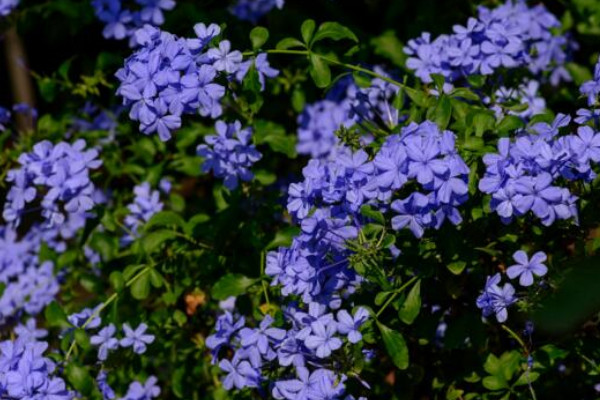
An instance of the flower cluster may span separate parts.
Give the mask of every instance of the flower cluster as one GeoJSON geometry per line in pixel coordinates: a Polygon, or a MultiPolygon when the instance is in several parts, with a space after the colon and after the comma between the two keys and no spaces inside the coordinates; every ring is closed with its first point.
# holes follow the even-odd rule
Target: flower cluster
{"type": "Polygon", "coordinates": [[[334,364],[327,366],[331,362],[327,359],[345,344],[358,344],[362,339],[360,329],[370,316],[364,308],[358,308],[353,316],[347,310],[339,310],[336,315],[327,306],[317,303],[310,303],[305,311],[293,306],[285,309],[285,319],[290,330],[273,327],[274,319],[267,314],[256,329],[245,327],[245,320],[227,311],[218,318],[215,333],[207,338],[207,345],[211,350],[214,362],[226,373],[222,384],[227,389],[259,388],[266,381],[265,377],[274,369],[284,368],[287,372],[281,376],[276,376],[277,381],[271,387],[273,397],[277,399],[321,398],[340,399],[345,391],[346,376],[335,371],[334,364]],[[219,359],[220,352],[224,347],[235,351],[231,359],[219,359]]]}
{"type": "Polygon", "coordinates": [[[300,184],[291,184],[289,192],[288,211],[298,219],[305,218],[312,207],[343,202],[342,209],[356,211],[364,204],[374,204],[386,211],[390,202],[391,208],[399,214],[391,220],[395,230],[407,227],[418,237],[422,237],[424,228],[430,227],[439,228],[447,217],[453,224],[459,224],[462,220],[456,206],[466,201],[468,168],[456,151],[454,134],[449,131],[440,131],[436,124],[426,121],[420,124],[413,123],[403,128],[400,134],[390,135],[373,160],[369,162],[367,152],[360,150],[353,154],[340,152],[334,160],[311,160],[304,170],[305,181],[300,184]],[[426,193],[414,192],[405,198],[392,201],[393,194],[403,188],[411,180],[416,181],[426,193]]]}
{"type": "Polygon", "coordinates": [[[163,204],[160,200],[160,194],[158,190],[152,190],[150,185],[147,181],[134,188],[135,197],[133,203],[129,204],[128,208],[130,212],[125,218],[126,233],[121,239],[121,245],[127,245],[134,241],[138,236],[138,228],[149,221],[153,215],[163,210],[163,204]]]}
{"type": "Polygon", "coordinates": [[[31,153],[24,153],[19,158],[20,168],[9,171],[6,180],[12,184],[4,206],[3,216],[6,221],[18,225],[22,216],[26,211],[27,204],[31,203],[45,191],[43,198],[41,199],[42,215],[50,227],[63,224],[68,220],[85,218],[86,213],[95,206],[95,188],[90,178],[90,171],[99,167],[102,162],[97,159],[98,151],[94,149],[86,150],[86,143],[82,140],[78,140],[72,144],[62,142],[54,146],[48,141],[43,141],[36,144],[31,153]]]}
{"type": "Polygon", "coordinates": [[[9,15],[18,5],[20,1],[21,0],[0,0],[0,17],[5,17],[9,15]]]}
{"type": "Polygon", "coordinates": [[[20,316],[23,311],[30,315],[34,315],[42,311],[45,306],[51,302],[59,291],[59,284],[53,273],[53,262],[47,261],[40,264],[38,260],[38,252],[43,239],[40,230],[33,229],[19,241],[16,231],[10,226],[0,226],[0,281],[5,287],[0,298],[0,324],[3,325],[20,316]]]}
{"type": "Polygon", "coordinates": [[[136,354],[141,354],[145,353],[148,344],[153,343],[155,336],[146,333],[147,325],[143,323],[138,326],[134,331],[129,324],[125,323],[123,326],[123,330],[125,337],[119,340],[115,338],[116,328],[112,323],[103,328],[95,335],[90,338],[90,343],[93,345],[98,347],[98,359],[101,361],[107,360],[109,351],[117,349],[120,346],[124,348],[131,347],[136,354]]]}
{"type": "Polygon", "coordinates": [[[367,220],[361,213],[362,206],[369,205],[385,212],[391,208],[400,214],[391,221],[396,230],[409,225],[416,237],[422,236],[425,227],[439,228],[446,217],[456,224],[462,219],[455,207],[465,201],[467,194],[466,180],[468,169],[456,151],[453,132],[440,130],[434,123],[427,121],[421,124],[411,124],[389,138],[371,161],[366,150],[352,151],[340,145],[334,147],[327,158],[312,159],[304,169],[304,182],[289,185],[288,210],[300,224],[302,230],[289,247],[268,252],[265,273],[272,277],[272,285],[280,286],[282,297],[294,296],[302,302],[289,304],[284,311],[285,322],[290,329],[274,328],[272,317],[266,316],[257,328],[245,328],[245,320],[228,311],[219,317],[215,334],[207,339],[207,346],[212,349],[214,359],[227,374],[224,381],[225,388],[261,387],[271,369],[263,366],[277,362],[280,367],[295,367],[294,376],[278,375],[272,391],[274,397],[280,399],[296,399],[315,389],[314,398],[342,398],[347,376],[336,371],[332,355],[350,354],[340,348],[361,342],[360,328],[370,316],[365,308],[357,307],[353,314],[342,308],[344,301],[357,290],[363,279],[350,265],[351,252],[346,243],[357,238],[360,228],[367,220]],[[392,200],[410,179],[418,182],[427,193],[412,192],[405,200],[392,200]],[[222,346],[231,346],[235,352],[231,359],[218,359],[222,346]],[[316,381],[324,383],[318,388],[313,388],[316,381]]]}
{"type": "Polygon", "coordinates": [[[217,178],[224,178],[224,186],[233,191],[238,186],[239,180],[249,182],[255,177],[249,168],[262,157],[261,153],[257,151],[255,147],[251,142],[252,131],[250,128],[242,129],[242,124],[238,121],[228,124],[222,121],[217,121],[215,127],[217,135],[209,135],[204,138],[206,144],[199,145],[197,148],[197,154],[205,159],[201,168],[204,173],[212,171],[217,178]]]}
{"type": "MultiPolygon", "coordinates": [[[[485,318],[495,314],[497,321],[502,323],[506,321],[508,317],[508,308],[517,301],[514,287],[509,283],[505,283],[504,286],[500,286],[501,278],[500,272],[491,277],[488,277],[482,293],[477,299],[476,303],[478,308],[482,309],[482,313],[485,318]]],[[[542,252],[537,252],[530,259],[524,251],[520,250],[513,254],[513,258],[516,264],[509,267],[506,272],[510,279],[514,279],[519,278],[519,284],[524,287],[528,287],[532,285],[534,281],[534,275],[540,277],[544,276],[547,272],[547,267],[543,264],[547,258],[546,254],[542,252]]]]}
{"type": "Polygon", "coordinates": [[[237,3],[230,8],[231,13],[239,19],[256,23],[263,16],[271,11],[275,7],[282,9],[284,5],[285,0],[237,0],[237,3]]]}
{"type": "Polygon", "coordinates": [[[468,196],[468,179],[469,169],[455,149],[455,135],[450,131],[440,131],[436,124],[426,121],[420,124],[412,123],[402,129],[400,134],[389,137],[374,159],[374,163],[377,173],[377,181],[381,198],[389,199],[410,180],[416,180],[425,193],[415,191],[405,198],[392,201],[391,207],[398,215],[392,218],[392,227],[397,230],[408,227],[416,237],[421,238],[425,228],[432,227],[438,229],[447,219],[455,225],[462,223],[462,218],[456,207],[465,202],[468,196]]]}
{"type": "Polygon", "coordinates": [[[132,9],[133,1],[127,1],[125,7],[122,3],[122,0],[92,0],[92,5],[98,19],[106,25],[103,31],[103,36],[107,39],[115,39],[120,40],[129,38],[131,48],[140,44],[134,34],[136,30],[147,24],[154,26],[160,26],[165,22],[163,11],[172,10],[176,4],[175,0],[134,0],[137,5],[137,9],[132,9]]]}
{"type": "Polygon", "coordinates": [[[553,34],[554,30],[560,27],[559,20],[541,4],[530,8],[524,0],[509,1],[494,9],[479,7],[478,18],[470,18],[466,26],[455,25],[452,34],[440,36],[433,40],[428,32],[420,37],[409,41],[405,51],[409,56],[407,64],[423,82],[432,82],[432,74],[441,74],[449,83],[467,75],[478,74],[489,75],[500,68],[526,67],[532,73],[537,75],[543,72],[551,72],[550,80],[555,86],[562,79],[571,79],[564,66],[567,59],[567,48],[571,45],[566,36],[553,34]]]}
{"type": "MultiPolygon", "coordinates": [[[[90,340],[90,344],[98,348],[98,360],[102,362],[106,361],[110,351],[118,349],[131,347],[134,353],[139,354],[145,353],[148,345],[154,342],[155,336],[151,334],[147,333],[148,326],[144,323],[140,323],[137,328],[133,329],[129,323],[124,323],[122,327],[124,335],[120,340],[115,337],[117,329],[112,323],[102,327],[102,320],[99,314],[102,308],[101,305],[92,309],[86,308],[79,312],[70,315],[66,318],[74,327],[84,329],[89,331],[94,330],[99,330],[96,334],[91,335],[90,340]]],[[[156,397],[160,394],[160,389],[156,384],[158,380],[154,377],[149,377],[145,384],[135,381],[130,384],[127,394],[120,400],[149,400],[156,397]]],[[[103,395],[104,399],[113,399],[116,397],[114,392],[108,383],[108,374],[103,368],[98,374],[96,381],[98,388],[103,395]]]]}
{"type": "Polygon", "coordinates": [[[238,51],[232,51],[229,41],[222,41],[217,48],[207,48],[212,39],[220,34],[220,28],[216,25],[197,24],[194,28],[197,37],[192,39],[183,39],[149,26],[136,32],[136,37],[142,47],[126,60],[125,66],[115,74],[122,83],[116,93],[123,97],[123,104],[131,109],[129,115],[132,120],[140,122],[140,130],[147,135],[157,131],[161,140],[166,141],[171,138],[171,132],[181,126],[181,115],[198,113],[204,117],[218,118],[222,113],[221,100],[225,94],[225,87],[215,81],[220,71],[228,75],[234,74],[239,70],[243,55],[238,51]]]}
{"type": "Polygon", "coordinates": [[[0,385],[2,389],[2,396],[11,399],[39,399],[70,400],[76,398],[75,393],[66,389],[65,381],[55,375],[57,368],[56,364],[49,358],[44,356],[49,343],[37,340],[46,336],[46,331],[36,329],[34,320],[30,320],[25,326],[20,325],[14,330],[18,335],[17,340],[7,340],[0,342],[0,385]]]}
{"type": "Polygon", "coordinates": [[[576,198],[569,189],[558,185],[560,180],[570,181],[575,180],[592,181],[596,175],[591,166],[600,160],[600,135],[588,126],[580,126],[577,131],[577,135],[573,134],[559,136],[559,129],[568,126],[571,117],[559,114],[552,124],[536,123],[531,128],[532,132],[522,131],[514,141],[504,137],[499,140],[497,154],[487,154],[484,158],[487,170],[479,185],[481,191],[492,195],[491,204],[492,210],[497,212],[505,223],[509,223],[514,216],[522,216],[530,211],[546,225],[551,225],[557,219],[577,218],[576,198]]]}

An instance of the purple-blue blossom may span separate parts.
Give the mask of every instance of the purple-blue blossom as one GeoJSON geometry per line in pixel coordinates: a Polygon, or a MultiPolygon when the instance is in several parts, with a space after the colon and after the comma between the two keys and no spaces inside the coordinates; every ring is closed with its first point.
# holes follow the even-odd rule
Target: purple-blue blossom
{"type": "Polygon", "coordinates": [[[560,130],[569,126],[570,116],[559,114],[552,124],[538,122],[525,131],[520,131],[514,141],[508,138],[501,138],[498,142],[498,152],[485,155],[483,159],[487,169],[479,184],[479,189],[483,192],[491,195],[490,208],[500,216],[503,222],[507,223],[530,212],[542,221],[543,225],[550,225],[559,219],[573,219],[577,221],[577,197],[571,193],[568,182],[575,181],[591,182],[597,175],[593,168],[599,158],[600,135],[590,126],[579,127],[576,135],[572,134],[561,135],[560,130]]]}
{"type": "Polygon", "coordinates": [[[147,24],[154,26],[160,26],[165,22],[164,11],[172,10],[176,4],[176,0],[135,0],[135,2],[130,0],[92,0],[92,4],[97,18],[102,22],[106,24],[102,35],[107,39],[112,39],[121,40],[129,37],[129,43],[131,47],[139,45],[134,33],[138,29],[147,24]]]}
{"type": "Polygon", "coordinates": [[[141,323],[134,331],[128,323],[124,323],[123,326],[123,330],[125,337],[121,339],[119,343],[121,347],[132,347],[134,352],[137,354],[141,354],[145,353],[148,344],[154,343],[155,336],[151,334],[145,333],[148,327],[145,323],[141,323]]]}
{"type": "Polygon", "coordinates": [[[361,307],[352,315],[347,310],[340,310],[337,314],[337,326],[339,334],[347,335],[349,343],[359,343],[362,339],[362,335],[360,332],[360,327],[369,319],[369,313],[365,308],[361,307]]]}
{"type": "Polygon", "coordinates": [[[18,5],[20,1],[21,0],[0,0],[0,17],[5,17],[9,15],[18,5]]]}
{"type": "Polygon", "coordinates": [[[117,349],[119,345],[119,340],[114,337],[116,332],[116,328],[112,323],[107,326],[103,328],[95,335],[90,337],[90,343],[93,345],[98,347],[98,358],[101,362],[108,358],[109,351],[117,349]]]}
{"type": "Polygon", "coordinates": [[[150,376],[143,384],[138,381],[135,381],[130,384],[127,393],[119,400],[150,400],[159,396],[161,391],[159,386],[157,384],[158,381],[156,377],[150,376]]]}
{"type": "Polygon", "coordinates": [[[500,286],[501,279],[501,275],[498,273],[491,277],[488,277],[482,294],[478,297],[476,303],[478,308],[482,309],[482,313],[485,318],[494,314],[498,322],[502,323],[506,321],[508,317],[508,308],[517,301],[514,287],[509,283],[505,283],[504,286],[500,286]]]}
{"type": "Polygon", "coordinates": [[[67,220],[75,218],[88,217],[88,212],[95,206],[95,187],[90,178],[91,170],[99,168],[102,163],[98,158],[98,151],[94,149],[86,149],[86,144],[84,140],[78,140],[72,144],[62,142],[55,145],[48,141],[42,141],[33,146],[33,152],[20,154],[19,161],[20,167],[9,171],[6,180],[11,184],[4,207],[3,216],[6,221],[16,225],[20,223],[21,217],[27,210],[27,205],[37,198],[41,198],[41,214],[45,219],[47,227],[51,227],[63,224],[67,220]]]}
{"type": "Polygon", "coordinates": [[[127,245],[134,241],[139,235],[139,228],[144,224],[150,220],[153,215],[163,210],[163,204],[160,199],[160,193],[157,189],[153,191],[148,181],[134,187],[135,198],[133,202],[128,205],[129,213],[125,218],[126,233],[121,239],[122,245],[127,245]]]}
{"type": "Polygon", "coordinates": [[[43,356],[48,348],[48,343],[40,341],[28,334],[20,335],[14,340],[7,340],[0,342],[0,384],[3,389],[3,396],[12,399],[38,399],[71,400],[77,397],[75,393],[67,389],[64,381],[56,375],[57,371],[57,366],[51,359],[43,356]]]}
{"type": "Polygon", "coordinates": [[[195,28],[197,38],[184,39],[147,25],[136,32],[135,36],[140,44],[140,48],[126,60],[125,65],[115,74],[121,83],[116,93],[123,98],[123,105],[130,108],[129,118],[140,123],[140,131],[147,135],[157,132],[162,141],[170,140],[171,132],[181,127],[181,119],[184,114],[199,114],[206,117],[217,118],[222,114],[221,100],[225,94],[225,87],[215,82],[220,71],[227,71],[226,75],[234,73],[242,59],[241,53],[236,51],[230,52],[230,44],[226,41],[221,42],[219,49],[207,48],[212,38],[220,33],[220,29],[215,25],[198,24],[195,28]]]}
{"type": "Polygon", "coordinates": [[[254,174],[250,171],[250,167],[263,157],[251,142],[252,130],[249,128],[242,129],[242,124],[238,121],[228,124],[222,121],[217,121],[215,128],[217,135],[209,135],[204,138],[206,144],[199,145],[197,149],[197,154],[205,159],[202,165],[202,171],[206,173],[212,171],[215,177],[224,178],[224,184],[228,189],[233,190],[238,186],[240,180],[246,182],[250,181],[254,178],[254,174]]]}
{"type": "Polygon", "coordinates": [[[273,9],[276,8],[280,9],[283,8],[285,0],[238,0],[230,9],[231,13],[239,19],[248,21],[256,24],[258,20],[273,9]]]}
{"type": "Polygon", "coordinates": [[[530,259],[525,252],[521,250],[514,253],[513,258],[516,264],[509,267],[506,272],[510,279],[514,279],[519,278],[519,284],[524,287],[531,286],[534,281],[534,275],[540,277],[544,276],[548,271],[547,266],[543,264],[547,259],[545,252],[536,252],[530,259]]]}
{"type": "Polygon", "coordinates": [[[552,84],[557,85],[560,80],[571,80],[564,66],[568,58],[570,48],[574,46],[565,36],[554,33],[560,26],[560,21],[541,4],[529,8],[524,0],[507,1],[495,9],[489,9],[482,6],[478,7],[478,17],[469,19],[466,26],[454,25],[452,34],[443,34],[432,40],[430,33],[423,33],[420,37],[408,41],[405,52],[409,57],[406,64],[424,82],[429,83],[433,81],[432,74],[440,74],[449,82],[453,82],[465,76],[476,74],[490,75],[500,68],[526,68],[535,75],[547,73],[552,84]]]}

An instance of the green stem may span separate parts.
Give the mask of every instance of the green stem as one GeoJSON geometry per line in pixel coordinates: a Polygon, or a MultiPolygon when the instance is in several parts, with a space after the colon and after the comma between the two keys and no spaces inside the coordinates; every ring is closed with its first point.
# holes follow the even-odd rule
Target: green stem
{"type": "MultiPolygon", "coordinates": [[[[265,267],[265,259],[266,255],[264,251],[262,251],[260,255],[261,258],[260,263],[260,276],[262,277],[264,275],[265,267]]],[[[270,305],[270,302],[268,292],[268,288],[265,280],[261,278],[262,286],[263,288],[265,299],[268,305],[270,305]]]]}
{"type": "MultiPolygon", "coordinates": [[[[118,298],[120,292],[115,292],[104,302],[100,305],[84,323],[80,328],[84,329],[107,307],[114,301],[118,298]]],[[[128,281],[126,282],[125,287],[126,288],[134,284],[137,280],[148,272],[154,267],[151,266],[146,266],[137,274],[128,281]]],[[[65,356],[65,361],[69,360],[71,355],[75,348],[76,344],[74,338],[65,356]]]]}
{"type": "Polygon", "coordinates": [[[517,334],[507,326],[503,324],[501,326],[503,330],[505,330],[510,336],[516,340],[523,349],[527,356],[528,354],[529,356],[529,349],[519,335],[517,334]]]}
{"type": "MultiPolygon", "coordinates": [[[[529,357],[530,353],[530,349],[525,343],[520,336],[507,326],[503,324],[501,326],[503,330],[507,332],[510,336],[516,340],[523,349],[524,353],[529,357]]],[[[536,394],[529,377],[530,368],[528,367],[525,372],[530,393],[533,400],[537,400],[536,394]]]]}
{"type": "MultiPolygon", "coordinates": [[[[303,50],[271,49],[264,52],[270,54],[297,55],[307,56],[313,55],[330,64],[334,65],[357,72],[363,73],[373,77],[377,78],[401,88],[406,87],[403,83],[377,73],[368,69],[336,60],[308,50],[303,50]]],[[[254,52],[246,52],[242,55],[246,57],[254,55],[254,52]]]]}
{"type": "Polygon", "coordinates": [[[394,292],[386,302],[380,309],[376,314],[376,318],[380,318],[379,317],[383,312],[396,297],[409,286],[418,279],[417,275],[408,281],[398,289],[394,291],[394,292]]]}

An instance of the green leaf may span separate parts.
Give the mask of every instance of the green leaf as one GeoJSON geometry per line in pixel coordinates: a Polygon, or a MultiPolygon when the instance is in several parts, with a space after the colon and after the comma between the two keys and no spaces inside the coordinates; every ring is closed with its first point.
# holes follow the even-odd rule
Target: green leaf
{"type": "Polygon", "coordinates": [[[150,294],[151,282],[150,273],[144,273],[136,279],[136,280],[131,286],[131,293],[134,298],[138,300],[142,300],[147,298],[150,294]]]}
{"type": "Polygon", "coordinates": [[[148,272],[150,280],[150,281],[153,287],[158,288],[162,287],[164,282],[164,277],[157,271],[158,270],[152,269],[148,272]]]}
{"type": "Polygon", "coordinates": [[[375,54],[387,58],[395,65],[399,67],[404,67],[407,57],[403,49],[404,45],[397,37],[393,30],[389,30],[384,32],[381,36],[371,39],[371,44],[375,54]]]}
{"type": "Polygon", "coordinates": [[[381,333],[384,344],[387,351],[396,367],[402,370],[407,369],[409,365],[409,354],[407,345],[402,335],[398,332],[393,330],[377,321],[377,325],[381,333]]]}
{"type": "Polygon", "coordinates": [[[486,389],[494,391],[503,389],[508,388],[508,383],[502,378],[498,376],[488,376],[483,379],[482,383],[483,385],[486,389]]]}
{"type": "Polygon", "coordinates": [[[74,362],[69,362],[66,367],[66,375],[67,379],[73,387],[84,395],[89,394],[93,390],[94,386],[94,382],[87,369],[79,365],[74,362]]]}
{"type": "Polygon", "coordinates": [[[160,247],[164,242],[175,239],[177,237],[177,233],[169,230],[159,230],[150,233],[146,235],[141,239],[142,241],[143,247],[146,252],[151,254],[152,253],[159,250],[160,247]]]}
{"type": "Polygon", "coordinates": [[[301,230],[297,227],[291,226],[277,232],[274,239],[265,247],[266,252],[267,251],[280,247],[287,247],[291,245],[293,238],[299,234],[301,230]]]}
{"type": "Polygon", "coordinates": [[[259,145],[264,143],[268,144],[273,151],[285,154],[290,158],[295,158],[297,155],[295,147],[296,143],[296,135],[287,135],[285,128],[281,125],[265,120],[257,120],[254,125],[254,132],[255,130],[254,138],[255,144],[259,145]]]}
{"type": "Polygon", "coordinates": [[[240,274],[227,274],[217,281],[214,285],[211,292],[213,297],[217,300],[224,300],[231,296],[238,296],[244,294],[247,289],[260,280],[256,279],[252,279],[240,274]]]}
{"type": "Polygon", "coordinates": [[[439,99],[433,113],[433,120],[443,131],[447,127],[450,121],[452,113],[452,106],[450,101],[448,97],[443,94],[439,99]]]}
{"type": "Polygon", "coordinates": [[[482,75],[468,75],[466,78],[469,84],[474,87],[477,88],[481,88],[486,82],[486,76],[482,75]]]}
{"type": "Polygon", "coordinates": [[[383,291],[376,294],[374,302],[376,306],[381,306],[388,298],[392,293],[393,292],[387,291],[383,291]]]}
{"type": "Polygon", "coordinates": [[[439,93],[443,93],[443,87],[446,81],[444,76],[440,74],[434,73],[435,74],[431,74],[431,78],[432,78],[437,89],[439,93]]]}
{"type": "Polygon", "coordinates": [[[457,261],[451,263],[447,265],[448,270],[453,274],[456,275],[460,275],[464,270],[467,264],[463,261],[457,261]]]}
{"type": "Polygon", "coordinates": [[[314,20],[310,19],[304,21],[301,27],[301,33],[303,40],[306,45],[309,45],[313,36],[316,26],[316,24],[314,20]]]}
{"type": "Polygon", "coordinates": [[[425,92],[408,87],[404,87],[403,89],[406,93],[409,98],[416,104],[421,107],[428,107],[429,105],[429,97],[425,92]]]}
{"type": "Polygon", "coordinates": [[[187,223],[184,230],[187,235],[192,236],[194,235],[194,231],[197,226],[205,223],[209,221],[210,221],[210,216],[206,214],[202,213],[193,216],[187,223]]]}
{"type": "Polygon", "coordinates": [[[455,88],[450,92],[450,96],[456,98],[461,98],[466,100],[477,101],[481,101],[481,100],[480,96],[470,90],[466,88],[455,88]]]}
{"type": "Polygon", "coordinates": [[[254,171],[255,180],[257,181],[262,185],[267,186],[272,184],[276,182],[277,178],[276,174],[266,170],[262,169],[254,171]]]}
{"type": "Polygon", "coordinates": [[[329,66],[322,58],[312,52],[310,55],[310,74],[317,87],[324,88],[328,86],[331,82],[331,71],[329,66]]]}
{"type": "Polygon", "coordinates": [[[112,271],[109,277],[109,281],[113,289],[118,292],[122,290],[125,286],[125,280],[123,274],[119,271],[112,271]]]}
{"type": "Polygon", "coordinates": [[[421,282],[419,279],[412,287],[399,311],[399,316],[402,321],[407,324],[411,325],[419,314],[421,309],[421,297],[420,292],[421,282]]]}
{"type": "Polygon", "coordinates": [[[576,85],[580,85],[587,81],[592,79],[592,74],[589,69],[573,62],[569,62],[565,65],[567,70],[573,79],[576,85]]]}
{"type": "Polygon", "coordinates": [[[179,327],[182,327],[186,323],[188,318],[187,317],[184,312],[183,312],[180,310],[175,310],[173,317],[179,327]]]}
{"type": "Polygon", "coordinates": [[[385,219],[384,215],[380,211],[374,210],[371,206],[367,205],[365,205],[361,207],[360,211],[362,215],[382,225],[385,225],[385,219]]]}
{"type": "Polygon", "coordinates": [[[514,131],[523,128],[525,124],[522,119],[514,115],[507,115],[497,124],[496,129],[501,133],[506,133],[514,131]]]}
{"type": "Polygon", "coordinates": [[[472,117],[472,125],[475,132],[475,136],[482,137],[485,132],[492,129],[496,121],[493,114],[485,111],[477,111],[472,117]]]}
{"type": "Polygon", "coordinates": [[[251,39],[253,50],[257,50],[264,45],[267,41],[269,37],[269,32],[266,28],[262,27],[256,27],[251,30],[250,35],[250,41],[251,39]]]}
{"type": "Polygon", "coordinates": [[[539,378],[540,374],[536,372],[532,371],[525,371],[518,379],[514,384],[514,386],[518,386],[529,385],[529,384],[534,382],[539,378]]]}
{"type": "Polygon", "coordinates": [[[78,345],[84,349],[86,349],[90,348],[90,341],[89,337],[86,332],[85,329],[77,328],[74,332],[74,337],[78,345]]]}
{"type": "Polygon", "coordinates": [[[326,22],[320,25],[316,33],[312,39],[312,44],[324,39],[331,39],[337,41],[344,39],[348,39],[358,43],[358,38],[351,30],[344,26],[336,22],[326,22]]]}
{"type": "Polygon", "coordinates": [[[289,37],[290,38],[285,38],[278,42],[277,46],[276,44],[276,49],[281,50],[287,50],[287,49],[299,47],[304,48],[306,47],[302,42],[297,39],[289,37]]]}
{"type": "Polygon", "coordinates": [[[144,228],[147,231],[154,227],[176,227],[184,229],[186,225],[186,223],[182,217],[178,214],[174,212],[170,211],[161,211],[152,216],[150,220],[146,224],[144,228]]]}
{"type": "Polygon", "coordinates": [[[44,311],[44,314],[47,324],[52,327],[58,327],[65,328],[70,326],[70,323],[68,322],[66,314],[60,306],[56,301],[52,301],[46,308],[44,311]]]}

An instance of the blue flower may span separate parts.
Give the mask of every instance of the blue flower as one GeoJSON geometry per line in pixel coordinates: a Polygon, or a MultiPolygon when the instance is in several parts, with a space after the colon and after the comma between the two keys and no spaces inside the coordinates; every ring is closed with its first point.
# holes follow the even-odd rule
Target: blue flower
{"type": "Polygon", "coordinates": [[[218,48],[212,48],[208,50],[207,55],[208,57],[213,63],[214,68],[218,71],[225,72],[229,74],[233,74],[238,71],[243,58],[241,52],[237,51],[231,51],[231,43],[227,40],[225,40],[220,43],[218,48]]]}
{"type": "MultiPolygon", "coordinates": [[[[455,25],[453,29],[454,33],[442,35],[432,40],[429,33],[424,33],[418,38],[409,41],[404,50],[409,57],[406,63],[407,67],[415,71],[415,75],[426,83],[432,82],[432,74],[439,74],[445,77],[446,81],[452,82],[471,74],[492,74],[502,67],[509,68],[526,67],[534,74],[539,74],[544,71],[549,71],[551,84],[556,85],[561,79],[570,80],[570,76],[566,72],[564,66],[567,59],[569,42],[566,36],[557,35],[553,29],[561,26],[559,20],[543,6],[528,7],[524,1],[509,1],[495,9],[480,7],[478,18],[470,18],[465,26],[455,25]]],[[[585,86],[591,97],[595,97],[600,89],[596,89],[593,82],[585,86]]]]}
{"type": "Polygon", "coordinates": [[[529,259],[527,255],[524,251],[520,250],[514,253],[513,259],[518,263],[508,268],[506,272],[510,279],[514,279],[519,277],[519,282],[521,286],[531,286],[533,283],[533,274],[540,277],[543,276],[547,273],[548,269],[543,263],[547,258],[546,254],[542,252],[537,252],[529,259]]]}
{"type": "Polygon", "coordinates": [[[238,389],[242,389],[246,387],[258,387],[260,380],[260,375],[257,370],[252,367],[248,361],[241,361],[235,357],[232,361],[226,360],[221,360],[219,366],[222,370],[228,373],[226,377],[223,380],[223,386],[226,390],[230,390],[234,387],[238,389]]]}
{"type": "Polygon", "coordinates": [[[9,15],[18,5],[20,1],[21,0],[1,0],[0,3],[0,17],[5,17],[9,15]]]}
{"type": "Polygon", "coordinates": [[[333,336],[337,333],[337,324],[334,320],[326,324],[319,320],[318,320],[311,323],[311,334],[303,341],[307,348],[315,350],[318,358],[325,358],[330,356],[332,351],[339,349],[342,345],[342,341],[337,337],[333,336]]]}
{"type": "Polygon", "coordinates": [[[159,396],[161,391],[159,386],[157,384],[157,378],[153,376],[150,376],[143,385],[137,381],[132,382],[129,386],[128,390],[126,394],[121,400],[150,400],[159,396]]]}
{"type": "Polygon", "coordinates": [[[344,386],[345,376],[338,378],[332,371],[325,369],[317,369],[311,373],[307,368],[296,368],[297,378],[289,380],[277,381],[272,391],[274,399],[303,400],[332,399],[339,398],[344,392],[344,386]]]}
{"type": "Polygon", "coordinates": [[[510,283],[506,283],[502,288],[500,285],[501,278],[500,274],[495,274],[494,276],[488,277],[482,294],[477,299],[477,307],[482,309],[483,316],[486,317],[495,314],[497,321],[502,323],[506,321],[508,317],[508,313],[507,309],[516,302],[515,291],[514,287],[510,283]]]}
{"type": "Polygon", "coordinates": [[[118,348],[119,343],[118,339],[114,338],[116,332],[116,328],[112,323],[100,330],[97,335],[92,336],[90,339],[90,343],[95,346],[99,346],[98,353],[98,359],[102,361],[106,360],[108,356],[109,351],[118,348]]]}
{"type": "Polygon", "coordinates": [[[357,343],[362,340],[362,335],[359,330],[362,325],[366,322],[369,316],[368,312],[364,307],[360,307],[352,317],[346,310],[340,310],[337,315],[338,326],[337,324],[339,333],[347,335],[350,343],[357,343]]]}
{"type": "Polygon", "coordinates": [[[128,347],[133,346],[133,351],[137,354],[143,354],[146,350],[146,345],[154,342],[155,336],[150,334],[147,334],[146,331],[148,327],[145,323],[141,323],[134,331],[127,322],[123,326],[123,330],[126,336],[119,342],[122,347],[128,347]]]}
{"type": "Polygon", "coordinates": [[[237,0],[236,4],[230,8],[231,13],[239,19],[242,20],[246,20],[255,23],[263,16],[271,11],[271,10],[276,7],[280,9],[284,6],[284,0],[237,0]]]}

